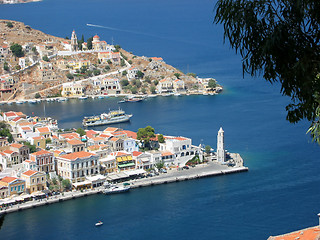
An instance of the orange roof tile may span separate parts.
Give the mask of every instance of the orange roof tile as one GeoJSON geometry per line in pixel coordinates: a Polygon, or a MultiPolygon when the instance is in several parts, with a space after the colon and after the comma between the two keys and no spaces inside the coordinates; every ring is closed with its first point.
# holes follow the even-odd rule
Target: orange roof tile
{"type": "Polygon", "coordinates": [[[109,140],[115,142],[120,139],[116,137],[113,137],[109,140]]]}
{"type": "Polygon", "coordinates": [[[305,229],[301,230],[286,234],[268,238],[270,240],[297,240],[295,239],[304,240],[318,240],[320,236],[320,227],[318,226],[314,226],[316,227],[312,227],[305,229]]]}
{"type": "Polygon", "coordinates": [[[83,142],[77,139],[74,139],[66,141],[71,145],[76,145],[85,144],[83,142]]]}
{"type": "Polygon", "coordinates": [[[109,127],[107,128],[102,132],[114,132],[118,130],[118,128],[113,127],[109,127]]]}
{"type": "Polygon", "coordinates": [[[79,158],[85,158],[90,157],[95,155],[95,154],[88,152],[80,151],[82,152],[77,152],[71,153],[61,156],[61,158],[63,158],[71,160],[75,160],[79,158]]]}
{"type": "Polygon", "coordinates": [[[8,150],[4,150],[3,152],[7,154],[11,154],[15,152],[14,151],[8,150]]]}
{"type": "Polygon", "coordinates": [[[16,143],[13,143],[9,146],[16,148],[20,148],[24,146],[24,145],[16,143]]]}
{"type": "Polygon", "coordinates": [[[37,131],[41,133],[45,133],[50,132],[49,128],[47,127],[40,127],[35,129],[37,130],[37,131]]]}
{"type": "Polygon", "coordinates": [[[134,151],[132,152],[133,156],[138,156],[142,154],[143,153],[138,151],[134,151]]]}
{"type": "Polygon", "coordinates": [[[137,139],[137,133],[132,131],[126,130],[124,130],[122,131],[126,133],[128,137],[135,139],[137,139]]]}
{"type": "Polygon", "coordinates": [[[34,140],[38,140],[45,139],[43,136],[39,136],[37,137],[33,137],[34,140]]]}
{"type": "Polygon", "coordinates": [[[37,172],[39,171],[29,170],[21,174],[28,176],[31,176],[35,174],[35,173],[39,173],[37,172]]]}
{"type": "Polygon", "coordinates": [[[181,141],[187,140],[187,138],[181,137],[175,137],[174,139],[181,141]]]}
{"type": "Polygon", "coordinates": [[[42,150],[29,154],[32,155],[36,156],[48,154],[53,154],[50,152],[45,150],[42,150]]]}
{"type": "Polygon", "coordinates": [[[19,178],[11,177],[8,176],[3,178],[0,180],[2,182],[11,183],[13,181],[18,179],[19,178]]]}
{"type": "Polygon", "coordinates": [[[170,152],[163,152],[162,151],[161,156],[169,156],[174,155],[170,152]]]}

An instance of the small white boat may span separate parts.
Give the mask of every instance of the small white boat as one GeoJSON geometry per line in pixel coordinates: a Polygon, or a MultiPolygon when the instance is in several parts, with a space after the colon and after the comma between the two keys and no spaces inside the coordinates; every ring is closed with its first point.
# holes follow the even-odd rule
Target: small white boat
{"type": "Polygon", "coordinates": [[[107,186],[106,189],[105,188],[102,192],[105,194],[113,194],[118,193],[127,192],[131,189],[130,188],[129,186],[121,186],[109,185],[111,186],[107,186]]]}
{"type": "Polygon", "coordinates": [[[179,93],[174,93],[174,96],[181,96],[181,94],[179,93]]]}
{"type": "Polygon", "coordinates": [[[100,221],[96,223],[95,222],[95,226],[100,226],[104,224],[102,223],[104,222],[100,221]]]}
{"type": "Polygon", "coordinates": [[[82,96],[77,98],[80,100],[85,100],[89,97],[85,96],[82,96]]]}
{"type": "Polygon", "coordinates": [[[23,104],[23,102],[21,101],[16,101],[16,104],[23,104]]]}
{"type": "Polygon", "coordinates": [[[34,104],[38,102],[35,100],[30,100],[29,99],[28,103],[34,104]]]}
{"type": "Polygon", "coordinates": [[[97,98],[101,99],[104,99],[104,96],[100,96],[97,98]]]}
{"type": "Polygon", "coordinates": [[[146,96],[149,98],[153,98],[158,96],[156,95],[151,95],[153,94],[146,96]]]}

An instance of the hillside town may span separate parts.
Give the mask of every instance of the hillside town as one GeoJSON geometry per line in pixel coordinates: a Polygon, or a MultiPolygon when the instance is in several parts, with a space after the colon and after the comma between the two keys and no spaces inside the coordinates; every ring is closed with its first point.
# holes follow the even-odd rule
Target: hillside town
{"type": "Polygon", "coordinates": [[[218,85],[215,79],[209,78],[203,79],[199,78],[193,73],[184,73],[168,64],[160,57],[140,57],[124,50],[118,45],[110,44],[103,40],[97,35],[91,37],[86,41],[73,30],[69,36],[64,39],[45,34],[19,22],[0,20],[0,27],[4,30],[0,34],[0,101],[14,101],[38,98],[63,97],[76,98],[86,96],[131,94],[149,95],[194,94],[214,95],[221,91],[222,87],[218,85]]]}
{"type": "MultiPolygon", "coordinates": [[[[77,129],[63,130],[58,128],[57,121],[51,118],[42,118],[34,116],[27,116],[21,112],[2,112],[1,118],[0,159],[0,199],[8,199],[11,204],[14,198],[28,198],[51,195],[58,191],[90,189],[101,186],[107,181],[114,183],[137,178],[150,177],[160,173],[165,173],[170,169],[186,168],[206,161],[206,157],[215,157],[216,163],[234,165],[224,147],[224,133],[221,127],[218,133],[217,153],[212,155],[212,148],[204,150],[202,146],[194,146],[190,138],[178,136],[165,136],[155,133],[153,128],[149,126],[142,128],[137,132],[112,127],[108,127],[102,131],[77,129]]],[[[0,202],[3,205],[9,205],[8,201],[0,202]]]]}

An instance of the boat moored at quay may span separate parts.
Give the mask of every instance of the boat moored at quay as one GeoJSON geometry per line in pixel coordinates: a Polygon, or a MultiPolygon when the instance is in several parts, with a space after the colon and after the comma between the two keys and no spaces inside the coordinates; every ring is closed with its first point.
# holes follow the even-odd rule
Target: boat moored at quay
{"type": "Polygon", "coordinates": [[[126,114],[123,110],[119,109],[118,110],[114,110],[110,111],[107,113],[103,113],[99,115],[87,117],[84,117],[83,121],[82,122],[83,126],[87,127],[92,126],[97,126],[111,124],[125,122],[130,121],[130,118],[134,115],[130,114],[126,114]]]}

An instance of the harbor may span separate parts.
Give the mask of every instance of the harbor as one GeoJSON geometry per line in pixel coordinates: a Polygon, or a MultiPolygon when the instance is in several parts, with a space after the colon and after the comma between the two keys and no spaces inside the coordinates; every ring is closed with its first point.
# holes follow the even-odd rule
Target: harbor
{"type": "MultiPolygon", "coordinates": [[[[233,167],[229,167],[226,165],[221,165],[213,161],[204,164],[200,164],[195,166],[188,169],[180,170],[182,169],[174,169],[168,170],[168,173],[163,173],[157,176],[146,178],[136,179],[124,182],[120,184],[128,184],[132,190],[138,188],[158,185],[163,184],[175,183],[183,181],[193,180],[202,178],[213,177],[217,177],[223,175],[236,173],[245,172],[249,171],[248,167],[238,165],[233,167]]],[[[65,201],[93,195],[97,194],[101,194],[104,189],[103,187],[97,187],[99,188],[87,189],[81,191],[77,191],[65,192],[63,194],[51,196],[45,198],[12,205],[4,208],[3,210],[0,210],[0,215],[7,214],[28,209],[44,206],[65,201]]]]}

